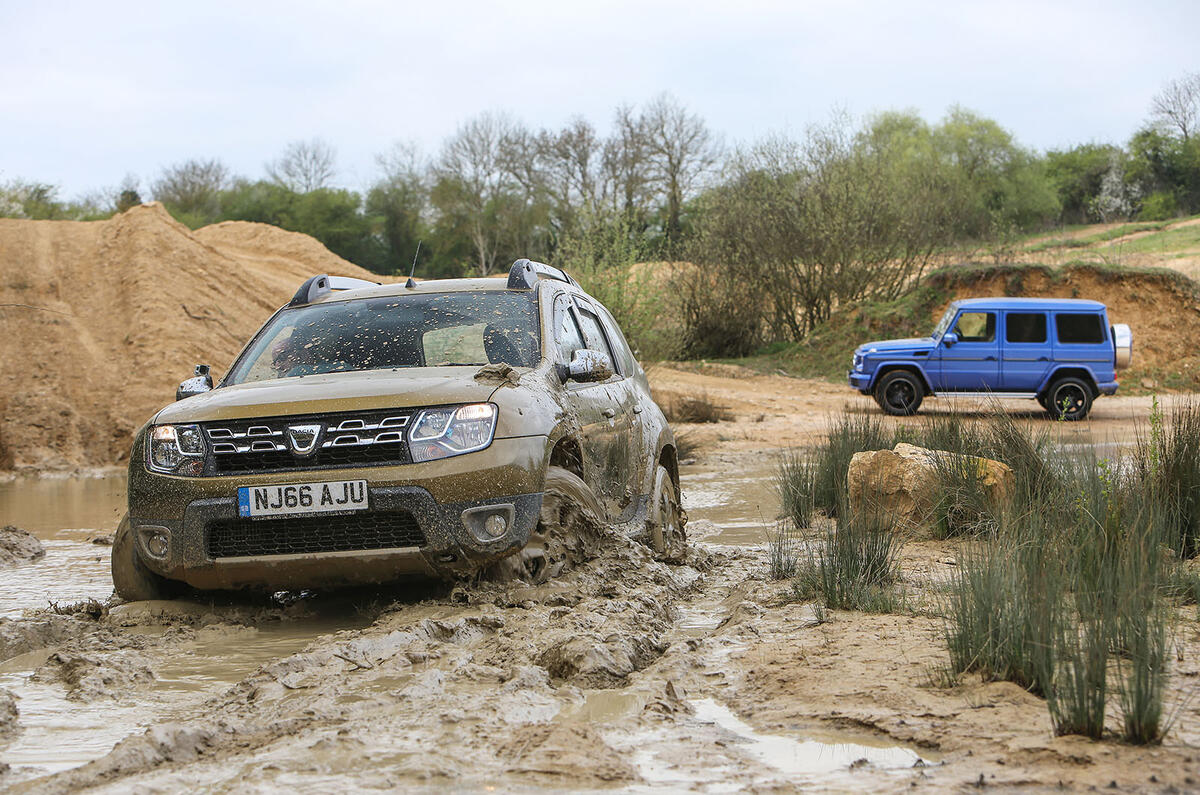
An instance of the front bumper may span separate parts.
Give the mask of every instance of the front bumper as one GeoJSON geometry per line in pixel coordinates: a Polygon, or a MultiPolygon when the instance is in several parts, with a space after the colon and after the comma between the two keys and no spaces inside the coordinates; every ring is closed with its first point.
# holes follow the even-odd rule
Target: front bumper
{"type": "Polygon", "coordinates": [[[870,385],[871,378],[870,374],[851,370],[847,372],[848,383],[851,387],[861,392],[868,390],[870,385]]]}
{"type": "Polygon", "coordinates": [[[141,559],[158,574],[204,589],[251,587],[284,588],[323,587],[382,582],[410,576],[443,576],[470,572],[523,548],[537,523],[541,509],[546,437],[499,439],[484,451],[422,464],[195,478],[168,477],[146,472],[136,448],[130,470],[129,514],[141,559]],[[239,486],[362,479],[368,480],[369,510],[341,516],[408,515],[419,528],[419,535],[399,546],[283,554],[215,555],[211,537],[215,526],[232,524],[250,537],[264,523],[277,523],[275,533],[290,532],[286,519],[239,520],[236,494],[239,486]],[[482,519],[491,512],[506,516],[506,529],[494,538],[482,530],[482,519]],[[168,539],[166,556],[155,557],[145,543],[150,532],[165,533],[168,539]]]}

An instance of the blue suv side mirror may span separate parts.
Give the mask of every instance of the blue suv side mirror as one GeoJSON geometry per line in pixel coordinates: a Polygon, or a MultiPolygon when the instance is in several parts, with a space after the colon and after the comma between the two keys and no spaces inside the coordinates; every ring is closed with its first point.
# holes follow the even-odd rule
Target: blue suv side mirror
{"type": "Polygon", "coordinates": [[[951,347],[959,341],[957,333],[948,331],[943,334],[942,343],[947,347],[951,347]]]}

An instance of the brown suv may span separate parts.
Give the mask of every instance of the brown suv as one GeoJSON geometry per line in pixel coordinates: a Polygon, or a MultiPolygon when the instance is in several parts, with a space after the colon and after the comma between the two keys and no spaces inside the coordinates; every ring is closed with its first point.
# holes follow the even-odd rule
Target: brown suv
{"type": "Polygon", "coordinates": [[[643,539],[666,557],[681,555],[685,539],[674,438],[639,365],[611,314],[559,269],[519,259],[506,279],[462,279],[388,285],[324,276],[312,277],[250,340],[216,388],[205,365],[180,386],[176,402],[157,413],[135,436],[128,475],[128,514],[119,527],[113,547],[112,573],[118,595],[129,600],[170,597],[180,582],[199,588],[290,588],[380,582],[412,575],[464,576],[490,567],[537,582],[559,571],[579,548],[571,518],[587,514],[643,539]]]}

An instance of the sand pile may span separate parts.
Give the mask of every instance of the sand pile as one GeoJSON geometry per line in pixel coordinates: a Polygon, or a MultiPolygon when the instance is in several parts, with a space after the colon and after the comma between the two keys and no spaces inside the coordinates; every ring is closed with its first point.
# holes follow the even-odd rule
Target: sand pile
{"type": "Polygon", "coordinates": [[[159,408],[173,400],[175,387],[197,363],[209,363],[222,374],[244,342],[275,309],[288,300],[304,279],[318,273],[379,279],[333,254],[311,237],[261,224],[228,221],[194,232],[172,219],[161,205],[150,203],[100,222],[0,220],[0,469],[45,470],[103,466],[126,461],[134,431],[159,408]]]}

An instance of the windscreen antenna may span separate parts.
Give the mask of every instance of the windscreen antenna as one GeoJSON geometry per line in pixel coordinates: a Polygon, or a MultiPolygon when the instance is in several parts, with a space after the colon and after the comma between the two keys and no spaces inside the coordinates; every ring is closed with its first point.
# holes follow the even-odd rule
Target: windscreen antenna
{"type": "Polygon", "coordinates": [[[409,277],[405,285],[406,288],[412,288],[416,287],[416,283],[413,278],[422,241],[419,240],[413,259],[409,277]]]}

